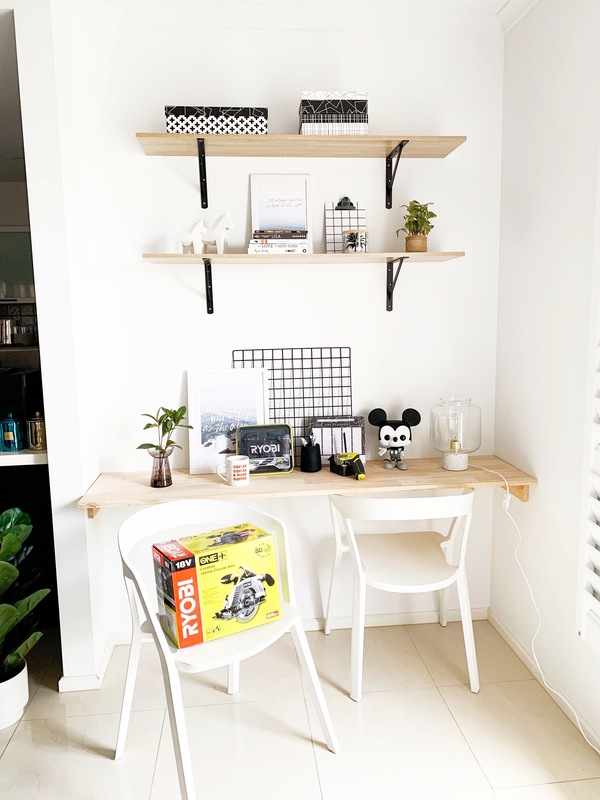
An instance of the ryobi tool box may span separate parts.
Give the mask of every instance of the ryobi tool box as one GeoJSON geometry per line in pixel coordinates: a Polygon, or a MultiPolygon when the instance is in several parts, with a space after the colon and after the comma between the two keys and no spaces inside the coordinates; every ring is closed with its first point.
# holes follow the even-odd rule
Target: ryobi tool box
{"type": "Polygon", "coordinates": [[[160,624],[167,634],[178,647],[182,648],[218,638],[267,623],[278,618],[281,612],[281,606],[275,538],[272,534],[248,523],[237,525],[152,545],[160,624]]]}

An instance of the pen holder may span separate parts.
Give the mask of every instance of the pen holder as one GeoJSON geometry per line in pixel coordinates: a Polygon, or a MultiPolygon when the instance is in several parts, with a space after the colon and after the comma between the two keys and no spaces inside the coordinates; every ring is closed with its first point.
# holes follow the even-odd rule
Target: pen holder
{"type": "Polygon", "coordinates": [[[322,467],[321,462],[321,455],[320,444],[313,444],[305,445],[301,448],[300,457],[300,470],[303,472],[315,472],[320,471],[322,467]]]}

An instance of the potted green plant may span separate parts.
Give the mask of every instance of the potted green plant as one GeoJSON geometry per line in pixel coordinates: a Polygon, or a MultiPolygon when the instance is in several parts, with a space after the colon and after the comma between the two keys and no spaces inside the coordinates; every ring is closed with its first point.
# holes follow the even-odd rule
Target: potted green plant
{"type": "Polygon", "coordinates": [[[396,231],[397,236],[402,232],[407,234],[405,241],[405,252],[427,252],[427,237],[434,226],[430,220],[436,218],[436,214],[429,210],[430,202],[422,204],[413,199],[408,205],[403,205],[399,208],[406,208],[407,212],[404,217],[404,226],[396,231]]]}
{"type": "Polygon", "coordinates": [[[173,451],[173,447],[181,448],[172,437],[176,428],[192,428],[192,426],[183,423],[187,409],[185,405],[177,409],[170,409],[160,406],[155,415],[147,414],[141,415],[152,420],[144,426],[144,430],[157,429],[157,442],[140,444],[137,449],[146,449],[153,458],[153,464],[150,485],[154,488],[163,488],[172,485],[172,479],[169,462],[169,457],[173,451]]]}
{"type": "Polygon", "coordinates": [[[31,612],[51,589],[41,589],[31,592],[32,584],[38,575],[21,575],[23,563],[32,551],[32,547],[24,544],[32,530],[30,516],[17,508],[12,508],[0,514],[0,729],[6,728],[20,719],[29,697],[26,656],[43,634],[35,629],[36,621],[31,612]]]}

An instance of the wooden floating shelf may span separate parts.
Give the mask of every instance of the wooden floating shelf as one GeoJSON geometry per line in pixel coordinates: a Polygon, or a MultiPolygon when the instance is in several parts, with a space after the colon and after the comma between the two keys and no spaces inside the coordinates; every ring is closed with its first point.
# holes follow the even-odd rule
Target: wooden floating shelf
{"type": "Polygon", "coordinates": [[[465,256],[464,251],[453,252],[436,252],[414,253],[397,252],[381,253],[336,253],[292,254],[288,253],[278,254],[267,253],[263,254],[228,253],[219,255],[210,253],[200,254],[171,254],[153,253],[143,254],[143,258],[151,263],[160,264],[203,264],[205,259],[209,259],[213,265],[230,264],[282,263],[295,264],[336,264],[345,265],[354,263],[371,264],[385,264],[402,259],[412,262],[442,262],[465,256]]]}
{"type": "Polygon", "coordinates": [[[464,256],[464,252],[454,251],[455,252],[397,253],[337,253],[333,254],[321,253],[313,254],[287,253],[275,254],[271,253],[257,254],[238,253],[216,254],[143,254],[144,259],[155,264],[203,264],[205,273],[207,313],[212,314],[214,310],[213,298],[212,271],[213,265],[241,265],[264,264],[335,264],[348,266],[350,264],[382,264],[386,266],[386,311],[393,311],[393,294],[400,270],[406,261],[419,262],[441,262],[464,256]]]}
{"type": "Polygon", "coordinates": [[[385,469],[383,460],[367,461],[365,469],[367,478],[362,481],[342,479],[325,468],[316,473],[305,473],[297,469],[286,475],[252,475],[249,485],[232,489],[214,474],[191,475],[188,470],[173,469],[173,485],[159,490],[149,487],[149,469],[143,472],[105,473],[100,475],[77,504],[77,508],[86,510],[91,519],[103,508],[139,507],[188,498],[232,499],[233,493],[236,499],[279,497],[301,497],[351,492],[359,496],[382,492],[497,486],[504,489],[506,480],[511,494],[526,503],[529,498],[529,487],[537,485],[537,479],[495,456],[470,455],[467,470],[454,472],[441,468],[441,456],[428,458],[407,459],[408,470],[385,469]]]}
{"type": "Polygon", "coordinates": [[[466,141],[466,136],[413,136],[404,134],[394,135],[345,135],[341,136],[276,134],[210,134],[137,133],[136,137],[145,154],[149,156],[198,156],[197,139],[203,139],[206,156],[239,157],[289,157],[312,158],[387,158],[402,140],[409,140],[402,152],[402,158],[444,158],[466,141]]]}

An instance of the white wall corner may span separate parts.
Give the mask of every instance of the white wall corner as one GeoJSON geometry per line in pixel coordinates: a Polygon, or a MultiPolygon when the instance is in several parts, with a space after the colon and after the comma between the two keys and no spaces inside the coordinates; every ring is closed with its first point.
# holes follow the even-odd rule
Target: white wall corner
{"type": "Polygon", "coordinates": [[[504,6],[499,10],[498,15],[503,32],[507,33],[539,0],[507,0],[504,6]]]}

